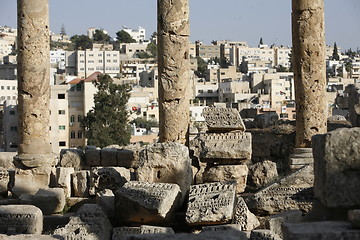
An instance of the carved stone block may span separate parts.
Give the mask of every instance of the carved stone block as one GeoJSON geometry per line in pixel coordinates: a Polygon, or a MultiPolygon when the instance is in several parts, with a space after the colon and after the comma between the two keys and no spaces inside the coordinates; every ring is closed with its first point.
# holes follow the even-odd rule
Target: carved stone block
{"type": "Polygon", "coordinates": [[[125,184],[125,185],[117,190],[115,194],[115,206],[117,219],[125,223],[139,223],[144,224],[164,222],[170,219],[174,210],[179,207],[180,188],[177,184],[157,183],[144,183],[132,181],[125,184]]]}
{"type": "Polygon", "coordinates": [[[100,166],[101,164],[101,150],[97,148],[90,147],[85,150],[85,161],[87,166],[92,166],[90,167],[96,166],[100,166]]]}
{"type": "Polygon", "coordinates": [[[118,149],[116,148],[103,148],[101,151],[101,166],[117,166],[117,153],[118,149]]]}
{"type": "Polygon", "coordinates": [[[81,170],[82,166],[84,166],[85,165],[84,154],[83,150],[79,149],[62,149],[60,152],[60,166],[63,167],[71,167],[75,169],[77,171],[81,170]]]}
{"type": "Polygon", "coordinates": [[[40,209],[34,206],[30,205],[10,205],[4,206],[0,206],[0,234],[6,234],[10,235],[17,234],[41,234],[43,229],[43,215],[40,209]]]}
{"type": "Polygon", "coordinates": [[[130,240],[132,236],[140,234],[173,234],[174,232],[172,228],[168,227],[163,227],[153,226],[143,225],[139,227],[122,227],[114,228],[113,231],[112,240],[130,240]]]}
{"type": "Polygon", "coordinates": [[[130,181],[130,170],[120,167],[94,167],[96,168],[92,168],[92,170],[90,174],[90,189],[89,191],[90,195],[95,195],[96,193],[105,189],[115,190],[119,188],[125,184],[126,182],[130,181]]]}
{"type": "Polygon", "coordinates": [[[114,216],[115,208],[115,196],[111,190],[107,189],[101,191],[96,194],[96,203],[100,206],[101,206],[104,211],[109,218],[114,216]]]}
{"type": "Polygon", "coordinates": [[[0,195],[4,195],[7,196],[8,192],[8,186],[11,181],[11,179],[9,171],[4,169],[0,169],[0,195]]]}
{"type": "Polygon", "coordinates": [[[135,144],[133,145],[129,145],[122,148],[124,149],[119,149],[117,152],[117,166],[121,167],[130,168],[138,168],[141,164],[141,162],[139,156],[139,152],[143,150],[144,148],[139,144],[135,144]]]}
{"type": "Polygon", "coordinates": [[[243,198],[238,196],[236,207],[235,206],[234,220],[233,222],[241,227],[242,231],[250,231],[254,229],[260,225],[260,223],[257,218],[253,213],[251,213],[246,204],[243,198]]]}
{"type": "Polygon", "coordinates": [[[63,237],[64,239],[73,240],[83,239],[90,240],[97,240],[102,239],[106,240],[111,238],[112,227],[106,215],[100,206],[93,204],[86,204],[80,207],[75,216],[70,217],[70,221],[65,227],[56,229],[53,235],[63,237]]]}
{"type": "Polygon", "coordinates": [[[44,215],[50,215],[54,213],[57,213],[61,212],[64,208],[66,202],[65,199],[64,189],[60,188],[49,188],[47,189],[39,189],[39,191],[35,194],[33,199],[34,205],[41,209],[44,215]]]}
{"type": "Polygon", "coordinates": [[[260,229],[256,230],[251,231],[250,240],[283,240],[280,237],[270,230],[260,229]]]}
{"type": "Polygon", "coordinates": [[[224,182],[222,183],[218,182],[216,183],[212,183],[196,185],[191,186],[189,196],[188,206],[186,214],[186,221],[188,225],[209,225],[229,223],[232,221],[234,211],[235,203],[236,195],[235,197],[236,186],[236,182],[224,182]]]}
{"type": "Polygon", "coordinates": [[[289,175],[279,180],[255,193],[250,202],[249,208],[258,213],[262,213],[273,214],[285,211],[292,210],[299,210],[308,211],[311,209],[312,203],[314,199],[313,188],[313,183],[314,179],[313,172],[313,168],[310,164],[289,175]]]}
{"type": "Polygon", "coordinates": [[[71,197],[71,174],[75,173],[74,172],[74,168],[70,168],[58,167],[60,168],[56,168],[56,179],[57,187],[63,188],[65,193],[66,198],[67,197],[71,197]]]}
{"type": "Polygon", "coordinates": [[[214,130],[218,131],[219,130],[223,131],[238,130],[245,131],[245,126],[239,113],[237,109],[233,108],[222,108],[210,107],[208,108],[204,108],[203,111],[203,115],[204,117],[209,130],[214,130]]]}
{"type": "Polygon", "coordinates": [[[75,198],[76,197],[87,197],[89,196],[90,180],[90,171],[84,170],[82,171],[78,171],[72,174],[71,173],[72,179],[72,184],[75,198]]]}

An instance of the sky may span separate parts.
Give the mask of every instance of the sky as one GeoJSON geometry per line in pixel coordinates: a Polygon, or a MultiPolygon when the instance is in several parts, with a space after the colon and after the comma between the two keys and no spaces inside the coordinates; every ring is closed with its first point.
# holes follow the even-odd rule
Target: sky
{"type": "MultiPolygon", "coordinates": [[[[271,44],[291,46],[291,0],[190,0],[190,21],[191,31],[190,38],[192,42],[199,40],[208,44],[213,40],[245,41],[251,46],[257,46],[261,37],[265,44],[271,44]]],[[[50,30],[58,34],[63,23],[68,35],[85,34],[88,27],[104,28],[114,38],[117,31],[121,30],[123,25],[134,29],[140,26],[146,29],[147,39],[156,29],[156,0],[150,0],[49,0],[50,10],[50,30]]],[[[360,0],[325,0],[325,6],[326,44],[333,45],[335,41],[342,51],[351,48],[355,51],[360,45],[360,0]]],[[[16,0],[0,0],[0,26],[16,27],[16,0]]]]}

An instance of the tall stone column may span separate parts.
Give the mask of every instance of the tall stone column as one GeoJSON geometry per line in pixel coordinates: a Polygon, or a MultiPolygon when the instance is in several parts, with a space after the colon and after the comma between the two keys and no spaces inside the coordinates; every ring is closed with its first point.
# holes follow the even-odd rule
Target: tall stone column
{"type": "Polygon", "coordinates": [[[190,64],[189,53],[189,34],[190,30],[189,23],[189,5],[188,0],[158,0],[158,59],[159,81],[159,104],[160,142],[177,142],[185,144],[187,139],[189,122],[189,101],[188,97],[189,75],[190,64]]]}
{"type": "Polygon", "coordinates": [[[327,116],[325,90],[326,92],[325,44],[324,21],[324,0],[292,0],[292,35],[293,47],[292,51],[296,101],[296,147],[301,148],[306,148],[311,147],[311,137],[316,134],[324,134],[327,130],[327,116]]]}
{"type": "Polygon", "coordinates": [[[49,107],[50,99],[50,64],[49,57],[50,49],[48,0],[18,0],[18,65],[18,102],[19,124],[19,140],[17,160],[27,167],[39,167],[53,162],[54,157],[50,143],[49,132],[49,125],[50,111],[49,107]]]}

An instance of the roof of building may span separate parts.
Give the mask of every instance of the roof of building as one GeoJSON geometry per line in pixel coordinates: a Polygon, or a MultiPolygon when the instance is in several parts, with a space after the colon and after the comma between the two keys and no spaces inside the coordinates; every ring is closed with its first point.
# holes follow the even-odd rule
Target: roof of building
{"type": "Polygon", "coordinates": [[[67,83],[70,84],[77,84],[81,82],[92,82],[97,80],[99,74],[100,76],[101,72],[98,71],[91,74],[91,75],[84,79],[85,78],[76,78],[72,80],[69,82],[67,83]]]}

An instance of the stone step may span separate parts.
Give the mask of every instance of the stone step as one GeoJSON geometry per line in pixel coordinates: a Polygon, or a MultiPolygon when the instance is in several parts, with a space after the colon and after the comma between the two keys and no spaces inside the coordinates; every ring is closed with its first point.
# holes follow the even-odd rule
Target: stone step
{"type": "Polygon", "coordinates": [[[290,170],[297,170],[307,165],[310,165],[308,164],[294,164],[289,166],[290,168],[290,170]]]}
{"type": "Polygon", "coordinates": [[[294,154],[311,153],[312,153],[312,148],[294,148],[294,154]]]}
{"type": "Polygon", "coordinates": [[[290,158],[313,158],[313,154],[312,153],[308,153],[296,154],[294,153],[290,155],[290,158]]]}
{"type": "Polygon", "coordinates": [[[290,162],[289,160],[290,165],[300,165],[311,164],[315,161],[314,160],[313,158],[290,158],[290,162]]]}

